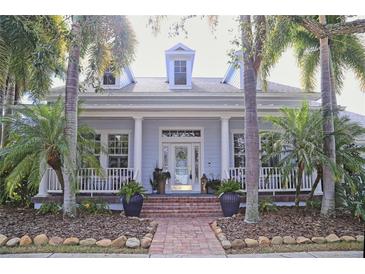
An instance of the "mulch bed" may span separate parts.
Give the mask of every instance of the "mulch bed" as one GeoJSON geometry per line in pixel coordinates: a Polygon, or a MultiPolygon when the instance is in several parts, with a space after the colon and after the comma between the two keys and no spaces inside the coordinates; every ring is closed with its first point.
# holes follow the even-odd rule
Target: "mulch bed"
{"type": "Polygon", "coordinates": [[[242,239],[249,238],[256,239],[260,236],[266,236],[270,238],[274,236],[290,236],[295,237],[302,236],[310,238],[316,236],[326,236],[333,233],[340,237],[346,235],[352,236],[363,235],[364,231],[364,223],[359,221],[348,215],[341,214],[337,214],[336,218],[326,218],[320,215],[319,211],[309,211],[304,208],[297,209],[288,207],[282,207],[276,212],[261,214],[259,223],[255,224],[248,224],[244,222],[244,215],[239,214],[233,218],[222,218],[217,220],[218,225],[226,235],[227,239],[231,241],[235,239],[242,239]]]}
{"type": "Polygon", "coordinates": [[[74,236],[80,239],[91,238],[98,240],[105,238],[114,239],[122,235],[129,237],[133,237],[142,238],[145,234],[149,232],[148,228],[150,223],[149,219],[126,218],[119,213],[103,214],[80,214],[76,219],[64,219],[62,214],[53,215],[51,214],[43,215],[37,214],[37,211],[33,209],[23,209],[4,207],[0,207],[0,234],[4,234],[8,237],[20,237],[26,234],[33,237],[44,232],[48,237],[57,236],[64,238],[74,236]]]}

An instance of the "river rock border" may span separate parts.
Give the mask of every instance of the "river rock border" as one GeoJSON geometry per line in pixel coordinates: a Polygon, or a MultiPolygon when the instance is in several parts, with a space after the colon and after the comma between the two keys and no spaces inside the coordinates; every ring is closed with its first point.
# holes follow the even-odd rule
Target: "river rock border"
{"type": "Polygon", "coordinates": [[[312,237],[311,239],[301,236],[295,238],[291,236],[275,236],[270,239],[265,236],[260,236],[256,239],[252,239],[248,238],[244,239],[234,239],[233,241],[229,241],[226,236],[223,232],[221,228],[217,225],[217,221],[213,221],[210,225],[214,233],[224,249],[227,250],[233,249],[236,250],[244,248],[249,248],[269,246],[287,245],[302,244],[319,244],[341,242],[356,242],[364,243],[364,236],[362,235],[352,236],[346,235],[339,237],[335,234],[331,234],[324,237],[319,236],[317,237],[312,237]]]}
{"type": "Polygon", "coordinates": [[[108,248],[124,248],[135,249],[139,248],[148,249],[151,244],[158,225],[156,221],[152,221],[149,226],[149,232],[139,239],[135,237],[129,237],[122,235],[115,239],[101,239],[97,240],[93,238],[80,239],[71,235],[67,238],[57,237],[59,236],[53,236],[49,238],[46,234],[41,234],[37,235],[33,238],[26,234],[20,237],[16,237],[8,238],[6,235],[0,234],[0,247],[34,246],[43,246],[47,245],[54,246],[88,246],[86,247],[94,246],[108,248]]]}

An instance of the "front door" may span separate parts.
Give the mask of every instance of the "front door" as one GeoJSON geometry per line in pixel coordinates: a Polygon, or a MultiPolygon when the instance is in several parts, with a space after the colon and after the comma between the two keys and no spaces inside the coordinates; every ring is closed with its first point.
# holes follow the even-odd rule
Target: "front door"
{"type": "Polygon", "coordinates": [[[169,169],[171,176],[167,190],[171,192],[199,192],[200,190],[199,186],[200,170],[200,144],[196,143],[171,143],[170,146],[170,154],[169,169]]]}

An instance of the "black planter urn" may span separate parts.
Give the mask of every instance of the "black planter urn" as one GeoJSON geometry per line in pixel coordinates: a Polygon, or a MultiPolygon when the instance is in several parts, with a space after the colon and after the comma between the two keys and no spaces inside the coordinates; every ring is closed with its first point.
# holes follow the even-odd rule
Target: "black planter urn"
{"type": "Polygon", "coordinates": [[[139,217],[143,204],[144,197],[140,194],[134,194],[130,199],[129,203],[128,204],[125,198],[126,197],[122,197],[122,202],[124,210],[126,216],[133,217],[139,217]]]}
{"type": "Polygon", "coordinates": [[[227,192],[220,196],[220,202],[224,217],[230,217],[233,215],[238,213],[239,209],[240,201],[240,197],[238,193],[232,192],[227,192]]]}

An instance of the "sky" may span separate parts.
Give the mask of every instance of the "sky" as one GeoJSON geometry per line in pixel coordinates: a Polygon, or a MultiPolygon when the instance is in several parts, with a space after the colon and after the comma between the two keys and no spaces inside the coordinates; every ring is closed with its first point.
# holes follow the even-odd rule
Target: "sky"
{"type": "MultiPolygon", "coordinates": [[[[223,77],[228,67],[228,51],[233,48],[232,41],[238,33],[237,24],[235,20],[235,16],[220,16],[218,26],[213,34],[208,24],[206,18],[196,18],[190,19],[186,25],[188,33],[187,37],[183,34],[176,37],[169,37],[169,28],[171,24],[179,20],[180,16],[169,16],[162,22],[160,33],[156,35],[152,33],[151,28],[147,26],[149,16],[128,16],[136,35],[138,43],[136,50],[136,57],[131,67],[136,77],[151,76],[165,76],[166,74],[164,51],[179,42],[183,43],[196,51],[193,72],[193,77],[223,77]]],[[[338,103],[346,108],[346,110],[358,113],[365,115],[365,93],[360,90],[359,84],[351,70],[345,73],[344,87],[342,93],[338,98],[338,103]]],[[[271,81],[289,85],[296,87],[300,87],[300,72],[291,49],[288,49],[283,55],[279,62],[272,70],[269,79],[271,81]]],[[[316,91],[319,91],[319,71],[317,74],[317,86],[316,91]]]]}

